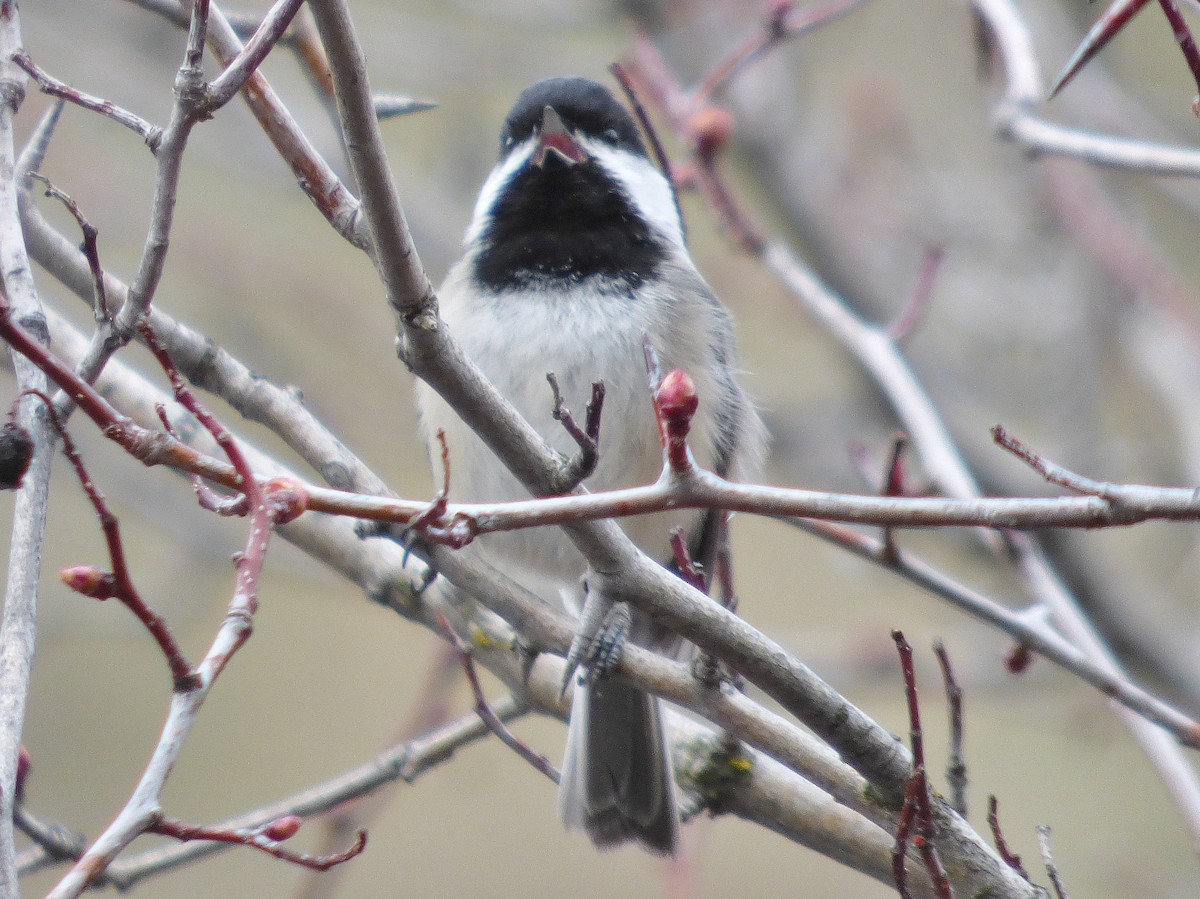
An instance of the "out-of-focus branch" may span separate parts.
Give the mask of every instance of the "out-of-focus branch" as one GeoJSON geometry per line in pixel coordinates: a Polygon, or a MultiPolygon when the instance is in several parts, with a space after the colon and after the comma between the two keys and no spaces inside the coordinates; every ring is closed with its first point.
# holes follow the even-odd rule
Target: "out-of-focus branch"
{"type": "Polygon", "coordinates": [[[1155,175],[1200,176],[1200,150],[1096,133],[1051,122],[1040,113],[1046,93],[1028,27],[1012,0],[969,0],[992,36],[1003,63],[1006,76],[1005,96],[994,111],[993,122],[998,134],[1035,152],[1072,157],[1097,165],[1155,175]]]}

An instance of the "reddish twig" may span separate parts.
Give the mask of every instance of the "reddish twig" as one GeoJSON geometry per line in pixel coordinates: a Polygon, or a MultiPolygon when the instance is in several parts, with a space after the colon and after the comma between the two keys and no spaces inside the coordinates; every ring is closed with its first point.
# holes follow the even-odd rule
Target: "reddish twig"
{"type": "Polygon", "coordinates": [[[913,332],[929,302],[935,280],[945,256],[945,247],[937,244],[927,248],[924,254],[916,282],[900,312],[887,328],[887,335],[901,345],[913,332]]]}
{"type": "Polygon", "coordinates": [[[966,792],[968,782],[967,769],[963,752],[963,691],[956,679],[944,642],[939,638],[933,642],[933,650],[941,668],[947,699],[950,737],[947,770],[947,779],[951,793],[951,805],[957,813],[965,818],[968,811],[966,792]]]}
{"type": "Polygon", "coordinates": [[[102,322],[110,322],[112,313],[109,308],[104,283],[104,275],[99,256],[98,245],[98,231],[86,218],[75,201],[67,194],[58,188],[46,177],[36,172],[30,172],[29,177],[43,183],[45,196],[59,200],[75,219],[82,233],[82,250],[91,273],[93,286],[93,307],[96,320],[102,322]]]}
{"type": "Polygon", "coordinates": [[[115,598],[129,609],[144,626],[159,646],[170,670],[176,692],[194,689],[198,684],[197,676],[164,619],[143,600],[137,590],[128,567],[118,520],[111,511],[103,495],[96,486],[64,425],[61,421],[50,398],[40,391],[32,390],[24,393],[42,400],[50,419],[62,441],[62,448],[99,520],[110,557],[111,572],[106,572],[92,566],[78,566],[63,570],[59,575],[67,586],[84,595],[101,600],[115,598]]]}
{"type": "MultiPolygon", "coordinates": [[[[882,490],[884,496],[897,497],[905,495],[905,477],[904,452],[908,444],[908,437],[903,434],[895,434],[882,490]]],[[[898,549],[895,536],[895,528],[885,527],[883,531],[883,545],[884,559],[893,563],[898,557],[898,549]]]]}
{"type": "Polygon", "coordinates": [[[737,202],[716,163],[720,151],[732,133],[732,120],[727,111],[696,100],[684,93],[656,48],[647,38],[635,40],[634,59],[624,66],[629,86],[635,97],[643,92],[659,108],[677,136],[690,147],[693,166],[691,177],[698,188],[718,212],[718,217],[738,244],[754,255],[761,255],[766,245],[759,228],[737,202]]]}
{"type": "MultiPolygon", "coordinates": [[[[1159,0],[1159,4],[1172,28],[1174,36],[1196,83],[1200,92],[1200,50],[1186,22],[1174,0],[1159,0]]],[[[1200,115],[1200,93],[1193,103],[1193,111],[1200,115]]]]}
{"type": "Polygon", "coordinates": [[[442,629],[457,651],[464,672],[471,687],[475,702],[475,711],[490,731],[496,735],[502,742],[541,773],[557,784],[560,779],[560,773],[546,757],[515,737],[492,708],[486,697],[472,658],[470,646],[458,634],[440,612],[438,616],[442,629]]]}
{"type": "Polygon", "coordinates": [[[410,520],[409,527],[431,541],[459,550],[472,542],[478,532],[477,521],[471,516],[459,513],[444,521],[447,509],[450,489],[451,471],[449,448],[443,429],[438,429],[436,436],[439,443],[443,478],[441,487],[424,510],[410,520]]]}
{"type": "Polygon", "coordinates": [[[324,871],[353,859],[364,851],[367,841],[366,830],[359,830],[354,844],[342,851],[333,854],[316,856],[284,848],[280,842],[289,838],[299,829],[302,819],[294,815],[289,815],[257,828],[233,830],[190,825],[178,820],[161,816],[147,827],[147,832],[173,838],[182,842],[197,840],[242,845],[257,849],[275,858],[309,869],[324,871]]]}
{"type": "MultiPolygon", "coordinates": [[[[913,792],[914,818],[916,833],[912,840],[913,845],[919,852],[939,899],[953,899],[954,892],[935,845],[936,831],[930,787],[926,771],[922,730],[912,648],[901,631],[893,629],[892,633],[900,658],[910,722],[910,739],[913,763],[912,781],[916,782],[913,792]]],[[[908,805],[909,789],[906,783],[904,804],[908,805]]]]}
{"type": "Polygon", "coordinates": [[[797,10],[792,0],[772,0],[767,5],[759,32],[718,62],[695,91],[695,96],[704,102],[718,93],[751,65],[780,44],[799,37],[843,17],[865,2],[865,0],[834,0],[812,9],[797,10]]]}
{"type": "Polygon", "coordinates": [[[920,787],[920,783],[915,773],[906,780],[903,803],[897,821],[895,841],[892,854],[893,877],[900,899],[913,899],[907,884],[907,876],[906,859],[911,830],[917,805],[917,793],[920,787]]]}
{"type": "Polygon", "coordinates": [[[739,599],[735,584],[729,526],[729,513],[722,510],[712,510],[710,514],[721,514],[720,531],[718,535],[716,550],[714,554],[713,572],[710,576],[719,586],[718,596],[723,606],[733,612],[738,611],[739,599]]]}
{"type": "Polygon", "coordinates": [[[1002,833],[998,816],[998,801],[996,796],[989,794],[987,820],[997,852],[1005,863],[1027,881],[1032,882],[1019,856],[1011,851],[1002,833]]]}
{"type": "Polygon", "coordinates": [[[678,527],[671,530],[670,539],[677,572],[683,580],[701,592],[707,593],[708,590],[705,573],[700,570],[691,556],[687,544],[687,538],[683,529],[678,527]]]}
{"type": "MultiPolygon", "coordinates": [[[[231,496],[222,496],[206,484],[198,475],[189,472],[188,476],[201,508],[214,512],[219,515],[244,516],[248,510],[248,501],[245,493],[238,493],[231,496]]],[[[162,403],[155,403],[155,411],[166,432],[175,438],[180,439],[171,423],[165,407],[162,403]]]]}
{"type": "Polygon", "coordinates": [[[1079,46],[1068,60],[1049,92],[1049,99],[1053,99],[1075,76],[1128,22],[1139,11],[1147,4],[1150,0],[1114,0],[1092,27],[1079,46]]]}

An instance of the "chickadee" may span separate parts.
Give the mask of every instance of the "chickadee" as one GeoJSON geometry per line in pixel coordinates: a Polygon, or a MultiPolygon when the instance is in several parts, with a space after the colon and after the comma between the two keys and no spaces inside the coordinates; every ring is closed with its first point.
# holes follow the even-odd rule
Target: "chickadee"
{"type": "MultiPolygon", "coordinates": [[[[520,94],[501,131],[499,160],[482,187],[465,240],[465,255],[451,270],[440,292],[441,314],[460,346],[551,446],[567,456],[578,448],[554,416],[545,374],[555,372],[566,402],[581,405],[596,380],[606,385],[598,463],[586,487],[599,492],[655,482],[663,468],[660,437],[647,385],[643,341],[650,340],[665,371],[680,367],[693,377],[700,400],[689,443],[698,464],[730,477],[745,476],[761,454],[763,426],[734,378],[735,346],[729,314],[710,290],[690,259],[673,187],[648,157],[633,119],[605,87],[581,77],[560,77],[539,82],[520,94]]],[[[560,812],[567,829],[583,829],[598,847],[612,847],[633,839],[658,855],[676,852],[679,824],[668,746],[658,699],[610,679],[594,676],[575,688],[559,797],[560,812]]],[[[540,528],[481,536],[473,546],[485,561],[552,603],[580,614],[586,561],[558,528],[540,528]]],[[[423,428],[435,461],[441,453],[432,437],[442,428],[450,448],[453,497],[459,501],[509,501],[527,498],[529,493],[435,392],[420,383],[418,397],[423,428]]],[[[622,527],[641,550],[669,565],[671,531],[683,527],[694,559],[707,563],[714,552],[720,515],[702,510],[676,510],[620,520],[622,527]]],[[[679,643],[635,610],[630,637],[637,644],[663,649],[679,643]]]]}

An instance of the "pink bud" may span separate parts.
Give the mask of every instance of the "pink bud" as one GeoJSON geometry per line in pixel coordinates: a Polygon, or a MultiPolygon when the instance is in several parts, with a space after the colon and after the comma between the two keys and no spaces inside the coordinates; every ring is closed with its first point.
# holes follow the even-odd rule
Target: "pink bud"
{"type": "Polygon", "coordinates": [[[277,819],[265,826],[262,830],[262,835],[268,839],[277,842],[284,841],[295,835],[303,823],[303,819],[297,815],[287,815],[277,819]]]}
{"type": "Polygon", "coordinates": [[[662,380],[655,396],[656,405],[661,424],[667,463],[675,473],[689,472],[693,465],[687,447],[687,438],[691,423],[699,402],[694,382],[684,370],[676,369],[668,373],[662,380]]]}
{"type": "Polygon", "coordinates": [[[60,579],[71,589],[83,595],[100,600],[105,600],[115,595],[116,591],[116,583],[113,574],[94,566],[75,566],[60,571],[60,579]]]}
{"type": "Polygon", "coordinates": [[[701,109],[691,116],[686,126],[697,155],[704,159],[710,158],[728,143],[733,131],[734,121],[732,114],[724,108],[710,105],[701,109]]]}
{"type": "Polygon", "coordinates": [[[674,369],[664,377],[657,392],[657,402],[666,424],[690,422],[698,407],[699,402],[694,382],[686,372],[680,369],[674,369]]]}
{"type": "Polygon", "coordinates": [[[18,764],[17,768],[15,786],[15,795],[19,801],[23,801],[25,784],[32,767],[31,757],[26,747],[22,744],[19,750],[18,764]]]}

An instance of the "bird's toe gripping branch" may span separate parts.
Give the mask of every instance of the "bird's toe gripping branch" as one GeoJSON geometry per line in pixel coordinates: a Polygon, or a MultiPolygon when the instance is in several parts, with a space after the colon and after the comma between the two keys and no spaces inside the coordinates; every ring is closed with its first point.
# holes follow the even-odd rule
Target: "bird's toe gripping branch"
{"type": "Polygon", "coordinates": [[[628,604],[607,598],[600,591],[589,591],[582,612],[579,631],[574,638],[568,652],[561,693],[565,694],[567,686],[577,670],[581,669],[580,684],[613,674],[620,662],[632,623],[632,617],[628,604]]]}

